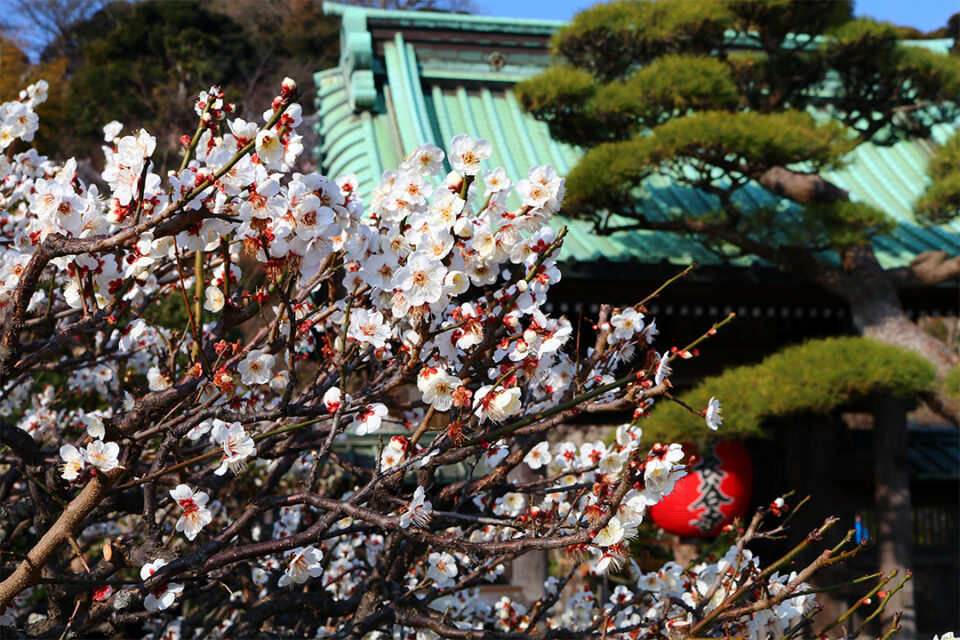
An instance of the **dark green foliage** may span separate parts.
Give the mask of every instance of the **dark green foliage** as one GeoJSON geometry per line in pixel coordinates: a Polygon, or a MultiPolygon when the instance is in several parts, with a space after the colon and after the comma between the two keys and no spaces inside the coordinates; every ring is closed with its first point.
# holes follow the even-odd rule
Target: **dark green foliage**
{"type": "Polygon", "coordinates": [[[115,0],[95,12],[92,16],[78,21],[66,27],[60,36],[48,45],[41,55],[41,61],[52,61],[61,56],[67,59],[68,65],[68,72],[71,76],[84,65],[84,48],[87,43],[107,37],[110,32],[118,27],[121,21],[133,12],[133,5],[125,0],[115,0]]]}
{"type": "Polygon", "coordinates": [[[666,53],[708,53],[719,47],[722,42],[724,31],[731,23],[731,16],[721,2],[656,2],[645,0],[622,0],[599,5],[577,14],[572,23],[558,31],[553,40],[554,51],[565,58],[572,65],[587,71],[604,80],[624,77],[638,66],[666,53]]]}
{"type": "Polygon", "coordinates": [[[949,119],[957,113],[953,104],[960,90],[960,67],[950,57],[920,48],[898,45],[896,28],[892,25],[865,19],[851,21],[833,30],[821,49],[825,63],[839,79],[830,101],[833,115],[861,133],[864,138],[874,138],[879,141],[894,140],[903,135],[927,135],[931,124],[949,119]],[[936,104],[936,109],[918,108],[927,103],[936,104]]]}
{"type": "Polygon", "coordinates": [[[656,169],[651,163],[651,145],[646,137],[601,145],[590,150],[566,177],[566,194],[563,207],[566,214],[577,217],[594,217],[598,211],[605,209],[619,211],[633,199],[632,187],[639,184],[656,169]]]}
{"type": "MultiPolygon", "coordinates": [[[[724,422],[717,433],[723,437],[743,437],[763,435],[765,419],[813,413],[826,414],[847,403],[877,393],[892,394],[902,397],[911,397],[930,389],[935,376],[932,366],[921,357],[897,347],[858,337],[843,337],[811,341],[784,350],[767,358],[759,364],[733,368],[718,376],[707,378],[692,390],[679,396],[680,400],[696,410],[704,409],[711,397],[719,398],[724,422]]],[[[645,439],[665,442],[702,439],[710,434],[702,418],[667,400],[661,400],[648,419],[641,423],[645,439]]]]}
{"type": "MultiPolygon", "coordinates": [[[[620,228],[645,228],[696,234],[709,244],[734,243],[740,252],[771,256],[764,248],[790,246],[792,265],[800,251],[819,261],[825,249],[842,252],[892,230],[892,222],[877,209],[851,203],[823,204],[824,200],[844,200],[843,191],[816,186],[795,173],[792,183],[761,178],[783,174],[783,167],[807,175],[841,164],[845,155],[861,142],[892,143],[904,137],[927,135],[934,124],[953,121],[960,88],[960,67],[954,57],[902,44],[897,28],[868,19],[851,19],[852,2],[827,0],[726,0],[714,2],[619,1],[588,8],[556,34],[553,45],[562,62],[517,86],[518,99],[527,110],[549,125],[552,136],[588,150],[568,176],[566,213],[595,220],[601,233],[620,228]],[[654,173],[696,187],[717,203],[708,213],[685,212],[683,222],[648,217],[641,186],[654,173]],[[737,194],[744,187],[758,188],[760,184],[775,185],[777,197],[793,200],[788,220],[778,220],[773,209],[758,209],[757,199],[737,194]],[[607,221],[617,215],[626,222],[608,226],[607,221]]],[[[957,191],[960,178],[949,171],[933,184],[920,214],[926,222],[940,222],[957,211],[944,205],[957,191]]]]}
{"type": "Polygon", "coordinates": [[[955,133],[943,146],[939,148],[930,163],[929,174],[933,181],[921,198],[916,207],[917,215],[922,221],[933,224],[944,223],[960,215],[960,133],[955,133]]]}
{"type": "Polygon", "coordinates": [[[525,109],[549,125],[552,134],[558,139],[580,145],[589,145],[599,130],[609,140],[615,140],[619,137],[623,121],[627,121],[626,127],[632,131],[636,125],[628,121],[632,117],[629,110],[625,111],[620,127],[609,126],[609,123],[594,123],[593,119],[597,115],[591,113],[589,104],[595,98],[599,85],[589,73],[567,65],[559,65],[550,68],[538,77],[538,82],[520,82],[515,88],[517,98],[525,109]]]}
{"type": "Polygon", "coordinates": [[[697,159],[714,167],[757,177],[769,167],[795,162],[810,162],[816,169],[837,164],[851,145],[845,140],[842,128],[834,122],[819,124],[805,112],[790,111],[773,114],[759,114],[751,112],[730,113],[709,111],[674,119],[655,129],[651,137],[656,151],[655,161],[665,162],[675,159],[697,159]]]}
{"type": "Polygon", "coordinates": [[[784,39],[791,34],[818,34],[828,28],[841,24],[851,19],[853,6],[851,0],[808,0],[801,2],[795,2],[791,0],[727,0],[726,5],[735,18],[735,28],[746,34],[752,34],[760,40],[768,50],[779,48],[784,39]]]}
{"type": "Polygon", "coordinates": [[[819,234],[822,243],[842,250],[866,244],[872,237],[891,232],[895,226],[893,220],[883,211],[864,203],[843,200],[828,204],[811,205],[807,210],[810,236],[812,240],[819,234]]]}
{"type": "Polygon", "coordinates": [[[690,165],[696,178],[677,177],[678,180],[689,180],[697,186],[709,186],[718,174],[743,183],[744,178],[758,178],[768,167],[794,162],[807,162],[816,167],[836,165],[850,145],[841,126],[832,122],[819,124],[806,113],[793,111],[771,114],[744,112],[705,111],[670,120],[652,130],[649,135],[624,142],[596,146],[582,158],[568,176],[566,202],[579,214],[591,214],[608,207],[622,194],[661,167],[690,165]]]}
{"type": "MultiPolygon", "coordinates": [[[[88,42],[83,47],[86,63],[75,74],[71,89],[71,119],[76,123],[81,139],[90,144],[102,138],[102,126],[113,119],[135,127],[141,126],[150,130],[167,129],[173,124],[183,131],[192,130],[194,116],[190,97],[214,84],[234,87],[241,77],[241,61],[250,56],[252,49],[240,26],[224,15],[211,12],[199,2],[166,2],[148,0],[133,5],[132,10],[118,20],[115,27],[102,37],[88,42]]],[[[159,140],[160,153],[176,151],[176,140],[159,140]]]]}
{"type": "Polygon", "coordinates": [[[738,104],[739,98],[732,74],[722,62],[709,56],[665,55],[633,74],[626,83],[619,85],[623,91],[638,96],[642,110],[637,114],[646,126],[653,126],[695,110],[730,109],[738,104]]]}
{"type": "MultiPolygon", "coordinates": [[[[227,99],[255,110],[240,116],[253,121],[272,100],[284,75],[293,77],[301,87],[310,87],[315,70],[336,64],[339,22],[324,15],[319,3],[308,0],[287,0],[283,2],[238,2],[234,0],[147,0],[136,2],[117,0],[67,27],[43,52],[41,59],[65,67],[59,75],[44,71],[54,90],[64,94],[63,126],[55,122],[60,149],[50,150],[57,156],[77,155],[99,157],[103,125],[115,118],[129,127],[144,127],[157,137],[158,147],[153,159],[160,174],[179,163],[179,136],[192,133],[197,124],[191,103],[198,92],[218,83],[226,92],[227,99]]],[[[302,103],[308,113],[313,102],[306,100],[302,103]]]]}
{"type": "Polygon", "coordinates": [[[598,134],[610,141],[629,140],[646,129],[693,110],[732,109],[739,101],[737,88],[727,67],[717,59],[706,56],[666,55],[642,68],[625,80],[599,83],[587,72],[566,65],[552,67],[534,81],[521,82],[516,87],[516,94],[523,107],[550,125],[552,136],[559,140],[583,146],[595,146],[598,134]]]}
{"type": "Polygon", "coordinates": [[[944,389],[948,395],[954,398],[960,399],[960,367],[956,367],[949,372],[945,378],[944,383],[944,389]]]}

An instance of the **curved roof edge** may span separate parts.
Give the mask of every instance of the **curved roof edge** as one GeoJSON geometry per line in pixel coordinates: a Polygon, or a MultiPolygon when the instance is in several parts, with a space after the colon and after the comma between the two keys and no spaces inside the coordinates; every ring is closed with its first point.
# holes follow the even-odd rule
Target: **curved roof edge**
{"type": "Polygon", "coordinates": [[[536,19],[509,18],[486,16],[471,14],[416,10],[418,11],[381,9],[331,2],[323,2],[323,12],[328,15],[348,16],[352,14],[363,15],[369,19],[377,19],[412,25],[431,26],[472,31],[520,31],[527,32],[540,31],[548,35],[568,23],[564,21],[536,19]]]}

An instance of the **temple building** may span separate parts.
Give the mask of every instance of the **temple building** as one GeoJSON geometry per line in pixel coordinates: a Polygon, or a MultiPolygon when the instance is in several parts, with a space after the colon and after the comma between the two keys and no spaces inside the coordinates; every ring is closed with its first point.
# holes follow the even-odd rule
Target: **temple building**
{"type": "MultiPolygon", "coordinates": [[[[315,74],[319,167],[326,175],[355,174],[361,197],[368,198],[384,171],[395,168],[408,152],[427,142],[443,148],[458,132],[489,140],[494,150],[487,168],[503,167],[514,185],[534,165],[550,165],[563,175],[575,165],[583,150],[551,139],[547,126],[521,110],[512,85],[545,69],[551,62],[549,38],[564,23],[432,12],[390,11],[326,2],[324,12],[341,17],[340,65],[315,74]]],[[[648,305],[660,328],[662,345],[684,344],[727,313],[735,310],[739,316],[689,369],[699,377],[739,363],[753,362],[778,349],[808,338],[855,333],[844,302],[815,284],[783,273],[758,258],[723,259],[693,238],[664,232],[635,230],[608,235],[595,234],[591,222],[556,215],[552,224],[570,228],[562,249],[563,280],[551,290],[551,311],[588,322],[601,302],[628,304],[643,298],[694,261],[699,267],[648,305]]],[[[928,635],[950,629],[957,619],[955,604],[960,599],[957,506],[960,495],[960,443],[955,429],[933,429],[914,418],[909,454],[913,495],[923,496],[914,509],[918,628],[928,635]]],[[[937,125],[932,140],[909,140],[886,146],[862,144],[852,153],[849,165],[823,175],[857,199],[881,209],[899,223],[891,233],[873,242],[883,268],[905,266],[922,251],[941,250],[953,254],[960,248],[960,221],[936,228],[920,226],[912,215],[912,206],[927,185],[926,168],[934,149],[954,132],[951,126],[937,125]]],[[[821,422],[814,426],[829,430],[848,477],[835,480],[870,500],[872,430],[821,422]]],[[[650,217],[710,210],[709,198],[696,190],[659,177],[647,181],[642,201],[650,217]]],[[[911,317],[947,318],[955,326],[960,297],[957,283],[904,292],[902,300],[911,317]]],[[[753,454],[766,456],[756,473],[803,488],[782,457],[790,442],[810,441],[796,423],[776,441],[758,444],[753,454]]],[[[757,207],[776,206],[777,201],[758,185],[742,191],[757,207]]],[[[946,52],[953,40],[919,40],[912,44],[946,52]]],[[[679,370],[673,381],[679,386],[693,382],[679,370]]],[[[874,561],[867,552],[858,568],[868,569],[874,561]]],[[[856,510],[869,519],[870,506],[856,510]]]]}
{"type": "MultiPolygon", "coordinates": [[[[575,164],[583,151],[552,139],[546,125],[523,112],[511,89],[514,84],[545,69],[550,64],[549,37],[564,23],[431,12],[395,11],[325,3],[325,12],[341,17],[341,65],[316,73],[319,145],[316,151],[321,171],[327,175],[355,174],[361,196],[368,196],[384,171],[396,167],[408,152],[428,141],[442,148],[459,132],[489,140],[494,149],[488,167],[503,167],[514,185],[535,165],[550,165],[563,175],[575,164]]],[[[699,268],[668,290],[649,308],[662,326],[662,338],[672,344],[699,333],[713,319],[735,310],[741,316],[730,331],[732,342],[718,342],[701,367],[712,373],[722,364],[756,360],[777,348],[809,337],[852,333],[845,303],[811,283],[783,274],[755,257],[723,260],[695,239],[665,232],[640,230],[604,235],[594,234],[591,222],[557,216],[553,223],[570,227],[562,252],[564,281],[553,290],[554,310],[572,315],[583,309],[588,315],[600,302],[629,303],[642,298],[692,262],[699,268]]],[[[900,223],[893,233],[875,241],[878,258],[885,268],[905,266],[918,254],[930,250],[956,251],[960,244],[960,221],[941,229],[921,227],[914,219],[911,206],[926,186],[925,168],[934,148],[952,133],[951,126],[936,126],[933,140],[908,140],[891,146],[859,145],[847,167],[823,175],[859,200],[881,208],[900,223]]],[[[708,197],[697,190],[657,177],[647,182],[643,203],[652,218],[679,212],[699,213],[712,207],[708,197]]],[[[902,300],[911,316],[957,316],[958,287],[940,286],[906,292],[902,300]]],[[[761,207],[778,203],[758,185],[742,190],[761,207]]],[[[917,45],[947,51],[953,40],[916,41],[917,45]]]]}

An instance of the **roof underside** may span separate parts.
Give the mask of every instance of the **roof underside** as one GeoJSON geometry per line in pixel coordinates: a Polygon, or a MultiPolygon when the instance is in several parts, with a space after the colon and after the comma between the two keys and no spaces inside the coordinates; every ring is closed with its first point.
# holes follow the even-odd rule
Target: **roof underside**
{"type": "MultiPolygon", "coordinates": [[[[384,170],[396,167],[407,152],[428,141],[444,149],[457,132],[491,141],[494,150],[487,167],[503,166],[513,183],[525,177],[530,166],[553,165],[562,175],[570,171],[583,151],[551,139],[547,126],[522,111],[510,88],[517,81],[541,71],[550,61],[546,50],[547,39],[561,23],[368,10],[329,4],[326,10],[342,14],[342,65],[316,74],[319,131],[321,143],[317,151],[323,171],[329,175],[356,174],[362,196],[368,196],[384,170]]],[[[906,266],[917,253],[932,250],[955,252],[960,242],[960,222],[934,228],[920,226],[912,214],[912,206],[929,182],[924,173],[931,154],[954,130],[941,124],[934,129],[933,140],[904,141],[890,146],[859,145],[844,169],[823,174],[826,178],[850,192],[852,198],[881,208],[900,223],[894,232],[873,242],[882,266],[906,266]]],[[[570,227],[563,254],[568,261],[624,261],[749,265],[756,259],[723,260],[694,238],[656,231],[629,231],[603,237],[593,233],[591,223],[558,216],[553,223],[570,227]]],[[[640,200],[648,216],[654,219],[682,213],[698,214],[713,208],[711,197],[662,176],[649,179],[640,200]]],[[[744,206],[782,206],[784,226],[796,223],[788,205],[755,184],[740,190],[744,206]]]]}

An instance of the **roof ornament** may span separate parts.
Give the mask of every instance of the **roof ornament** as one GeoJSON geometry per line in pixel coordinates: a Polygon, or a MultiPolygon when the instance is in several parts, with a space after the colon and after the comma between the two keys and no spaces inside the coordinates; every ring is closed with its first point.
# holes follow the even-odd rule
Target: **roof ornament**
{"type": "Polygon", "coordinates": [[[503,55],[499,51],[495,51],[488,56],[488,61],[490,65],[494,70],[498,71],[502,69],[505,64],[505,59],[503,55]]]}
{"type": "Polygon", "coordinates": [[[372,68],[373,62],[373,46],[372,35],[368,29],[366,13],[355,7],[348,7],[341,15],[341,65],[348,80],[350,106],[353,111],[372,108],[376,100],[377,95],[372,68]]]}

